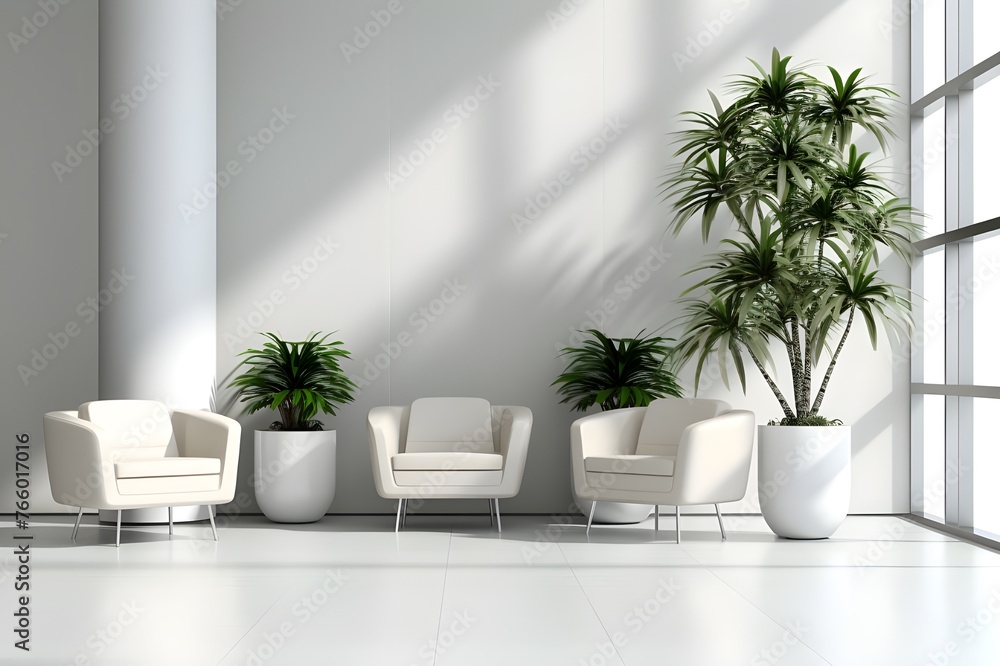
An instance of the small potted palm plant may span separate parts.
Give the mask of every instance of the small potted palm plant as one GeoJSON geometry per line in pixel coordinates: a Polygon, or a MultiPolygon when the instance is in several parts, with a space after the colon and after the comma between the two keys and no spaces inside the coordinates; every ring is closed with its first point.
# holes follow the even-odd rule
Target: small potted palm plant
{"type": "Polygon", "coordinates": [[[258,504],[265,515],[275,522],[301,523],[318,521],[329,508],[335,493],[336,467],[336,430],[323,430],[323,424],[315,418],[320,413],[335,415],[337,406],[353,401],[352,393],[357,387],[340,366],[340,361],[351,356],[340,341],[328,341],[329,335],[312,334],[303,342],[289,342],[272,333],[264,333],[269,340],[261,349],[251,349],[241,353],[244,358],[238,367],[246,369],[229,384],[236,389],[238,399],[246,404],[245,411],[251,414],[264,409],[275,410],[279,417],[267,430],[255,430],[255,463],[254,486],[258,504]]]}
{"type": "MultiPolygon", "coordinates": [[[[635,338],[610,338],[592,328],[584,333],[588,336],[579,347],[565,347],[560,355],[568,358],[567,368],[552,384],[563,397],[560,403],[572,403],[574,411],[585,411],[597,404],[604,411],[622,408],[645,407],[655,398],[682,397],[682,390],[666,362],[671,354],[668,338],[643,336],[643,330],[635,338]]],[[[636,523],[648,517],[653,507],[648,505],[608,502],[599,502],[593,520],[602,523],[627,524],[636,523]]],[[[577,495],[574,487],[574,500],[585,516],[589,514],[592,501],[577,495]]]]}

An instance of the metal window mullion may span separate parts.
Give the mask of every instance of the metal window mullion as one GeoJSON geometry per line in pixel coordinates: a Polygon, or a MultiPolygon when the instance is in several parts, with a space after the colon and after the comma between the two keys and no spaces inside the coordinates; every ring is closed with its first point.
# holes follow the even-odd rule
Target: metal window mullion
{"type": "MultiPolygon", "coordinates": [[[[910,413],[910,512],[925,512],[924,395],[914,395],[911,390],[910,413]]],[[[924,210],[924,114],[910,118],[910,200],[917,210],[924,210]]],[[[924,7],[922,3],[911,15],[911,37],[910,54],[911,76],[911,100],[919,99],[925,93],[923,78],[924,42],[923,33],[924,7]]],[[[924,381],[923,349],[910,342],[911,383],[924,381]]],[[[916,294],[924,294],[923,265],[923,255],[918,253],[911,269],[911,290],[916,294]]],[[[915,319],[917,330],[923,330],[923,299],[914,299],[915,319]]]]}
{"type": "MultiPolygon", "coordinates": [[[[973,239],[955,244],[958,265],[957,276],[958,297],[956,334],[958,384],[974,386],[974,320],[975,300],[971,290],[975,268],[973,239]]],[[[957,186],[958,228],[966,227],[974,223],[974,115],[974,90],[965,90],[958,94],[956,111],[958,118],[957,139],[952,148],[957,154],[958,181],[957,186]]],[[[973,469],[974,439],[974,397],[959,398],[957,416],[957,466],[946,469],[946,476],[954,477],[958,488],[957,526],[972,527],[974,515],[974,475],[961,472],[973,469]]],[[[963,18],[960,39],[960,51],[970,50],[966,57],[971,60],[971,10],[961,13],[963,18]]]]}
{"type": "MultiPolygon", "coordinates": [[[[944,449],[945,489],[945,523],[958,526],[959,522],[960,493],[958,476],[947,472],[959,469],[960,413],[960,396],[948,395],[945,398],[945,445],[944,449]]],[[[953,295],[957,294],[959,264],[958,259],[959,249],[957,245],[952,244],[945,247],[945,291],[946,297],[945,308],[946,312],[945,327],[945,382],[949,385],[959,384],[958,370],[959,368],[958,349],[959,300],[953,295]]]]}
{"type": "MultiPolygon", "coordinates": [[[[914,9],[910,16],[910,35],[911,101],[915,102],[924,96],[928,91],[924,90],[924,61],[925,55],[924,40],[925,2],[918,5],[913,5],[914,9]]],[[[912,162],[917,165],[922,162],[912,162]]]]}
{"type": "MultiPolygon", "coordinates": [[[[945,384],[959,384],[958,330],[959,318],[958,301],[951,295],[957,292],[959,266],[957,246],[950,244],[945,246],[945,384]]],[[[947,137],[958,137],[960,116],[958,96],[948,95],[945,99],[945,231],[959,228],[959,167],[958,152],[955,145],[947,141],[947,137]]],[[[959,496],[958,479],[946,473],[948,469],[957,468],[959,452],[959,397],[945,396],[945,519],[948,524],[957,525],[959,518],[959,496]]],[[[945,85],[960,73],[959,53],[959,37],[960,33],[959,4],[957,0],[945,0],[945,85]]]]}
{"type": "Polygon", "coordinates": [[[958,0],[952,4],[957,5],[955,12],[957,31],[957,58],[958,70],[956,74],[966,71],[975,64],[974,59],[974,0],[958,0]]]}
{"type": "Polygon", "coordinates": [[[951,80],[958,76],[961,71],[960,64],[960,39],[961,31],[960,10],[958,0],[945,0],[945,78],[946,82],[951,80]]]}

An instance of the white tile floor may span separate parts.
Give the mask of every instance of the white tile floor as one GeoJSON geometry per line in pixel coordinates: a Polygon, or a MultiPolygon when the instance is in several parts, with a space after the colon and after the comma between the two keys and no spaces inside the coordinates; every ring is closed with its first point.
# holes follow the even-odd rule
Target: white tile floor
{"type": "Polygon", "coordinates": [[[1000,663],[1000,554],[943,536],[896,517],[851,517],[831,540],[811,542],[778,541],[758,517],[728,516],[729,541],[721,542],[713,516],[685,516],[682,545],[674,545],[673,519],[663,518],[658,539],[649,520],[642,526],[594,527],[588,541],[581,524],[567,525],[537,517],[506,516],[502,538],[490,529],[486,516],[410,517],[405,532],[393,534],[393,517],[328,517],[314,525],[286,526],[247,516],[220,530],[220,542],[210,541],[207,525],[179,525],[172,541],[161,527],[125,528],[122,548],[113,548],[114,527],[95,528],[95,516],[87,516],[76,545],[69,541],[72,519],[50,518],[34,524],[31,568],[32,653],[20,653],[12,648],[15,563],[11,558],[13,529],[9,519],[0,521],[0,616],[7,618],[0,654],[2,664],[241,665],[516,665],[520,666],[697,665],[995,665],[1000,663]]]}

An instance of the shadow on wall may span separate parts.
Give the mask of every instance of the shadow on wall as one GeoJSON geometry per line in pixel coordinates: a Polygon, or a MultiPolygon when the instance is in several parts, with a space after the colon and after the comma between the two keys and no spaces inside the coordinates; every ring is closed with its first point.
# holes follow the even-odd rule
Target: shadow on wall
{"type": "MultiPolygon", "coordinates": [[[[673,129],[680,91],[720,87],[720,80],[701,80],[713,66],[745,55],[764,56],[774,44],[800,36],[795,26],[814,26],[846,2],[782,3],[782,27],[774,27],[774,8],[740,0],[711,3],[649,3],[638,7],[599,2],[542,4],[528,0],[492,4],[440,1],[409,4],[366,40],[358,38],[386,3],[244,2],[219,23],[219,165],[234,161],[242,169],[219,194],[219,334],[231,331],[267,290],[281,289],[284,301],[267,306],[247,327],[293,335],[335,330],[355,354],[351,374],[372,376],[355,401],[329,422],[340,431],[342,471],[334,512],[391,512],[391,504],[377,498],[371,481],[364,416],[375,405],[407,403],[422,395],[481,395],[496,404],[526,404],[536,415],[523,492],[504,510],[562,512],[569,502],[568,429],[574,417],[548,386],[562,368],[555,349],[572,342],[572,330],[592,323],[618,336],[655,329],[673,317],[672,303],[686,284],[678,277],[707,251],[693,230],[676,239],[663,238],[667,208],[656,201],[656,183],[672,152],[665,134],[673,129]],[[538,102],[550,87],[575,97],[562,101],[554,121],[538,102]],[[330,260],[304,262],[319,237],[339,243],[330,260]],[[258,147],[246,138],[261,135],[279,113],[288,123],[258,147]],[[290,259],[301,267],[316,267],[298,282],[284,279],[290,259]]],[[[252,430],[271,418],[246,417],[241,479],[252,474],[252,430]]],[[[249,334],[238,347],[220,345],[216,372],[225,376],[236,365],[235,352],[257,343],[249,334]]]]}

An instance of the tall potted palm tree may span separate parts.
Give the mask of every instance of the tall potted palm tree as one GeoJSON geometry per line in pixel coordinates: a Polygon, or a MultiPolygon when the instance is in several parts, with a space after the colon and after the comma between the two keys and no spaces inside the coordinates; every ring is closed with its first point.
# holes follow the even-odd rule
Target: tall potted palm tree
{"type": "Polygon", "coordinates": [[[745,392],[747,362],[761,373],[783,416],[759,429],[759,491],[763,516],[778,535],[796,538],[820,538],[830,536],[845,518],[850,498],[850,428],[819,413],[848,336],[862,319],[875,348],[880,327],[892,338],[908,334],[912,324],[906,291],[880,277],[879,256],[890,250],[909,262],[918,229],[911,207],[894,195],[889,184],[851,140],[856,129],[869,132],[887,156],[892,90],[867,84],[859,68],[846,77],[830,66],[828,83],[773,50],[769,71],[751,60],[756,71],[735,77],[726,88],[734,99],[726,106],[711,92],[713,111],[682,114],[687,124],[678,134],[677,163],[663,183],[663,193],[675,208],[669,226],[676,234],[697,214],[705,241],[718,222],[735,225],[736,237],[722,241],[722,249],[692,271],[705,277],[686,292],[676,359],[682,363],[696,361],[696,385],[709,360],[715,360],[727,385],[730,362],[745,392]],[[771,350],[780,350],[781,362],[790,369],[791,387],[780,388],[771,350]]]}
{"type": "Polygon", "coordinates": [[[275,334],[266,332],[267,342],[259,349],[251,349],[241,353],[244,358],[239,367],[246,369],[230,383],[250,414],[265,409],[275,410],[279,417],[267,430],[255,430],[255,462],[254,485],[257,502],[264,514],[274,522],[301,523],[319,521],[329,508],[335,493],[336,469],[336,430],[323,430],[323,424],[315,418],[320,412],[335,415],[337,405],[351,402],[356,386],[340,366],[340,360],[350,357],[340,341],[328,341],[329,335],[312,334],[304,341],[285,341],[275,334]]]}

